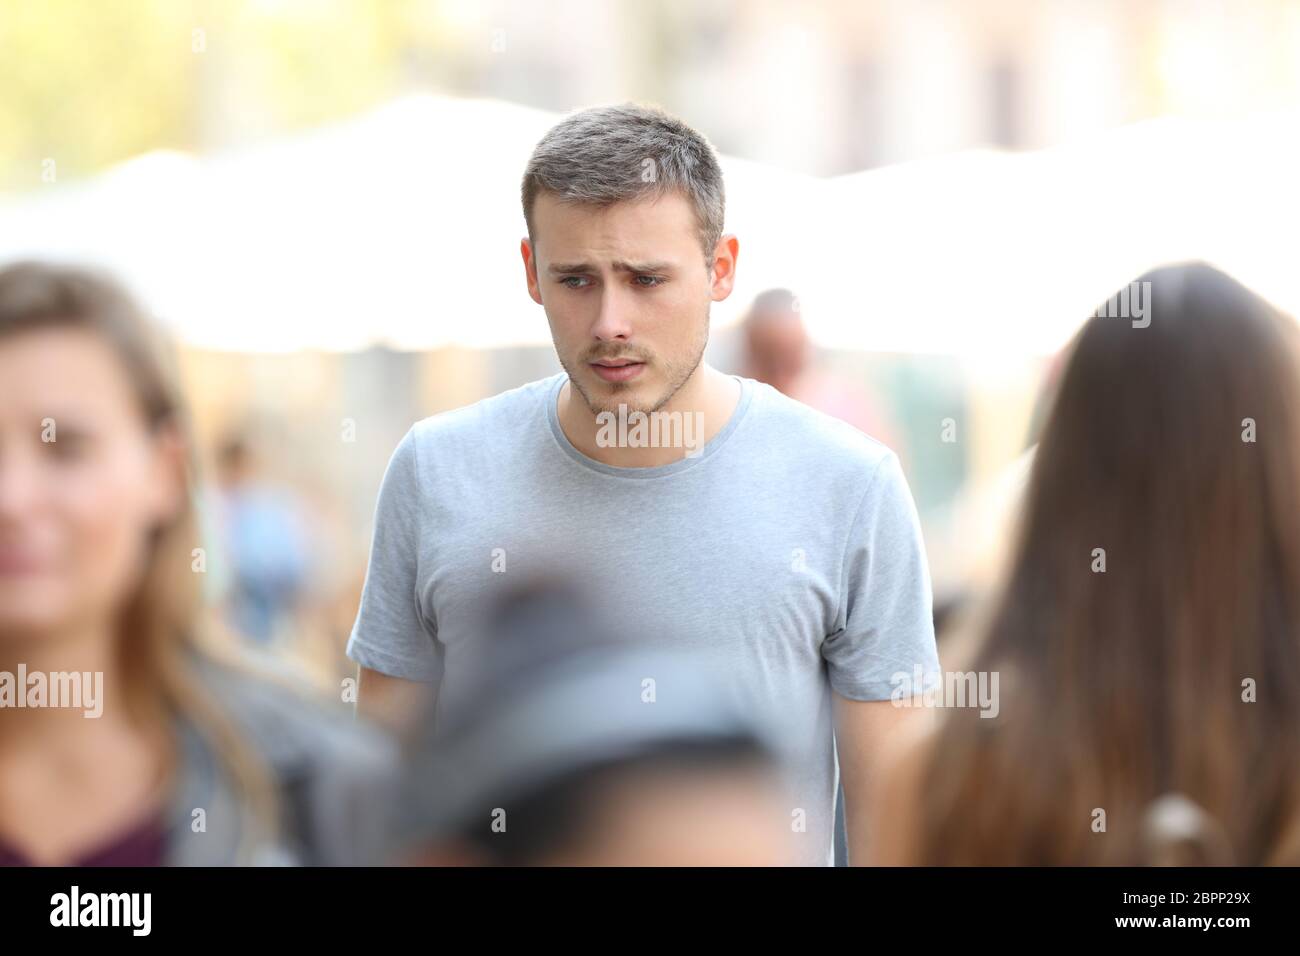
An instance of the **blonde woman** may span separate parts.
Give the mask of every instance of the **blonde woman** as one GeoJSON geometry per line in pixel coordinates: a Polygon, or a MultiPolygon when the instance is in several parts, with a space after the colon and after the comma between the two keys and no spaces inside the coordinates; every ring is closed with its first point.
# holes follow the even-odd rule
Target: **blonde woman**
{"type": "Polygon", "coordinates": [[[127,295],[110,279],[74,268],[22,262],[0,270],[0,863],[12,865],[150,865],[366,862],[373,847],[361,810],[384,788],[387,741],[308,697],[203,650],[199,576],[191,567],[197,536],[184,410],[162,339],[127,295]]]}

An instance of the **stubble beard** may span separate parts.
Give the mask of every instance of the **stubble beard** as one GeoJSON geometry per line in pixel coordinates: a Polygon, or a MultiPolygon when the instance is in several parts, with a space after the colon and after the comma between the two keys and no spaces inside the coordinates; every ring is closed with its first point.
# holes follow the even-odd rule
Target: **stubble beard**
{"type": "Polygon", "coordinates": [[[561,358],[561,364],[573,388],[581,397],[594,416],[604,413],[618,414],[620,406],[625,406],[628,413],[637,411],[648,414],[663,408],[690,379],[701,364],[708,339],[708,319],[707,315],[703,333],[692,352],[690,360],[678,363],[667,363],[663,365],[668,383],[657,399],[649,403],[632,404],[627,399],[639,386],[632,382],[601,383],[602,387],[609,390],[609,397],[603,400],[593,397],[586,388],[569,363],[561,358]]]}

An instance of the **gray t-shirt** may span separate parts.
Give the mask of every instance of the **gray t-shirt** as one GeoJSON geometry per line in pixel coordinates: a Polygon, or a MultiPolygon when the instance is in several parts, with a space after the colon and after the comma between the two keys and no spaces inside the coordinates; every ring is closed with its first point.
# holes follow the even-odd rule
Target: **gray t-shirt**
{"type": "Polygon", "coordinates": [[[806,864],[830,864],[838,769],[834,753],[830,690],[856,700],[888,700],[899,685],[894,675],[938,672],[929,576],[917,514],[896,454],[851,426],[790,399],[765,384],[740,377],[742,396],[728,423],[697,454],[660,467],[620,468],[597,462],[576,449],[560,428],[556,401],[567,376],[562,373],[414,424],[394,452],[380,490],[370,562],[358,617],[346,651],[355,662],[386,674],[438,684],[438,713],[458,705],[459,687],[485,607],[515,579],[565,569],[612,603],[637,638],[690,649],[731,677],[742,691],[777,717],[803,831],[796,834],[806,864]]]}

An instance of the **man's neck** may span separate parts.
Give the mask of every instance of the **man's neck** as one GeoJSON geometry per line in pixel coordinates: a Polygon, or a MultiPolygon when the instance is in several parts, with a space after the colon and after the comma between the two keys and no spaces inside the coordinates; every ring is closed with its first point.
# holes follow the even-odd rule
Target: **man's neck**
{"type": "Polygon", "coordinates": [[[557,410],[562,431],[577,450],[596,461],[616,467],[641,468],[670,464],[699,451],[724,428],[740,402],[741,384],[733,377],[714,369],[702,362],[691,377],[656,414],[658,421],[640,420],[630,411],[625,414],[614,412],[599,419],[568,381],[564,384],[558,397],[557,410]],[[646,438],[658,438],[654,444],[645,445],[646,438]]]}

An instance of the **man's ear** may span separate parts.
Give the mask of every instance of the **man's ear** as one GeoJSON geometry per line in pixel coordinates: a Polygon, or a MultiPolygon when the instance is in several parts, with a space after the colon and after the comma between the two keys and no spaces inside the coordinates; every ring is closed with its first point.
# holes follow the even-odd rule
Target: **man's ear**
{"type": "Polygon", "coordinates": [[[722,301],[730,295],[734,286],[738,249],[738,240],[734,235],[724,234],[719,239],[714,251],[712,267],[712,278],[711,297],[713,301],[722,301]]]}
{"type": "Polygon", "coordinates": [[[530,239],[524,236],[521,240],[521,254],[525,269],[527,286],[529,294],[538,305],[543,304],[537,277],[537,271],[536,260],[530,239]]]}

